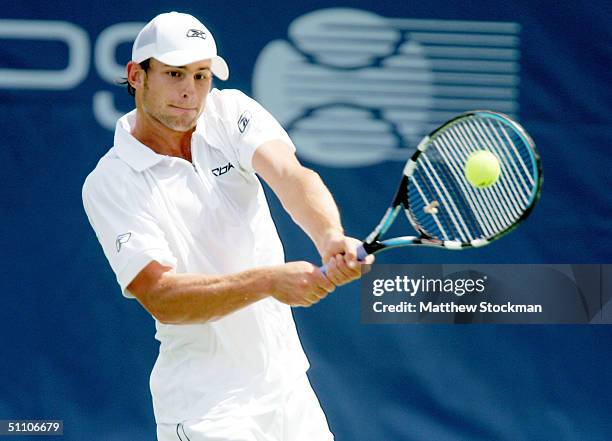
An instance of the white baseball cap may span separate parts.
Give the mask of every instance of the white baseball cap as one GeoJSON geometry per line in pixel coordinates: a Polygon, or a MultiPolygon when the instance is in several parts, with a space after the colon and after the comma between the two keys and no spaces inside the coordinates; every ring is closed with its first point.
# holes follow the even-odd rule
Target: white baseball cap
{"type": "Polygon", "coordinates": [[[161,14],[152,19],[139,33],[134,42],[132,52],[132,61],[139,63],[149,58],[154,58],[165,64],[173,66],[184,66],[197,61],[211,59],[211,72],[221,80],[226,80],[229,76],[229,69],[225,60],[218,55],[215,41],[209,30],[196,18],[188,14],[173,12],[161,14]]]}

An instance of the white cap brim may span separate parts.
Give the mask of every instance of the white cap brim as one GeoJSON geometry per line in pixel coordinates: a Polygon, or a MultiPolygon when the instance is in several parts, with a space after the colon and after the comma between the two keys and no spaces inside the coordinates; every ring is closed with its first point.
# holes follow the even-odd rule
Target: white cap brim
{"type": "Polygon", "coordinates": [[[227,80],[229,77],[229,68],[225,60],[221,57],[217,55],[209,58],[204,57],[200,54],[189,50],[179,50],[166,53],[155,59],[167,65],[174,66],[184,66],[198,61],[210,59],[211,61],[211,70],[214,75],[221,80],[227,80]]]}

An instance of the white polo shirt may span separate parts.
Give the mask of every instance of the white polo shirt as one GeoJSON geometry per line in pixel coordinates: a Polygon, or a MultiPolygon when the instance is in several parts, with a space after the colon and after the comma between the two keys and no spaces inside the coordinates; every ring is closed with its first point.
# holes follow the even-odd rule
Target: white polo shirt
{"type": "MultiPolygon", "coordinates": [[[[85,210],[125,297],[134,297],[126,288],[136,275],[152,260],[172,266],[179,273],[228,274],[260,266],[284,263],[283,249],[270,214],[265,195],[251,164],[253,153],[263,142],[280,138],[293,145],[287,134],[274,118],[256,102],[238,91],[213,89],[207,98],[205,109],[192,136],[192,161],[157,154],[131,136],[136,110],[118,120],[113,147],[101,159],[83,186],[83,199],[85,210]]],[[[272,298],[266,298],[217,321],[199,325],[167,325],[156,321],[156,337],[160,342],[160,352],[151,376],[151,388],[157,423],[175,423],[186,420],[228,414],[265,412],[308,367],[308,362],[300,344],[290,308],[272,298]]]]}

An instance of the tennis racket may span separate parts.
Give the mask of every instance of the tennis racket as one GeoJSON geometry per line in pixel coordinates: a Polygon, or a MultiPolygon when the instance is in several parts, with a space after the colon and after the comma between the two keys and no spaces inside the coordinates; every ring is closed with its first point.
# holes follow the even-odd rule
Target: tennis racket
{"type": "MultiPolygon", "coordinates": [[[[540,159],[533,140],[519,124],[503,114],[490,111],[469,111],[451,119],[422,139],[414,153],[405,165],[397,193],[382,219],[357,250],[358,259],[363,260],[366,255],[408,245],[422,245],[457,250],[486,245],[511,231],[531,213],[539,197],[542,183],[542,173],[540,159]],[[500,165],[500,176],[494,184],[486,188],[478,188],[471,185],[464,175],[464,166],[469,156],[484,149],[495,155],[500,165]],[[418,235],[382,239],[402,209],[418,235]]],[[[325,264],[320,270],[326,271],[325,264]]]]}

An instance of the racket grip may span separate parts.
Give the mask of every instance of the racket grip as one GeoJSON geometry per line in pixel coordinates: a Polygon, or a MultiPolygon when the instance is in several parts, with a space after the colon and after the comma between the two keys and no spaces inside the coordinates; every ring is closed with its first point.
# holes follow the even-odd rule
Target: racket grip
{"type": "MultiPolygon", "coordinates": [[[[360,261],[364,261],[368,253],[364,250],[363,244],[362,244],[357,247],[356,251],[357,255],[357,260],[360,261]]],[[[327,264],[325,264],[319,267],[319,268],[322,273],[326,276],[327,276],[327,264]]]]}

